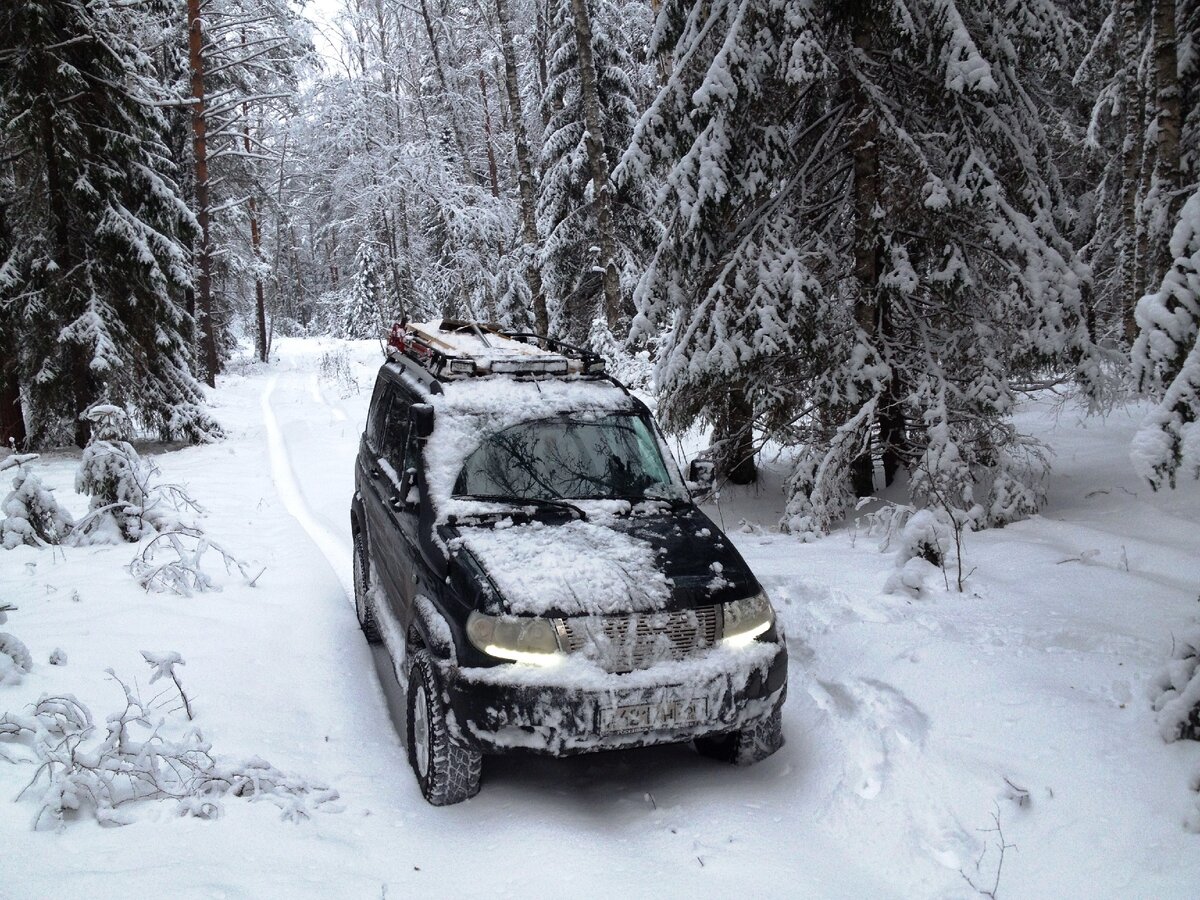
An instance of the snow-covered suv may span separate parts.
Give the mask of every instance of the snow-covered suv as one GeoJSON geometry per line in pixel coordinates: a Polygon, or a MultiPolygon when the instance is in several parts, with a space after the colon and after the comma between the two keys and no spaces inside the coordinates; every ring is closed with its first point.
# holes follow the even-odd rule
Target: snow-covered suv
{"type": "Polygon", "coordinates": [[[702,754],[745,765],[771,754],[782,744],[781,709],[786,690],[787,654],[768,598],[734,547],[694,503],[647,407],[604,371],[601,358],[547,337],[504,333],[472,323],[445,322],[394,327],[385,364],[380,368],[358,457],[352,511],[356,607],[367,640],[384,641],[407,693],[409,759],[426,800],[437,805],[459,802],[478,792],[483,754],[521,748],[554,755],[691,740],[702,754]]]}

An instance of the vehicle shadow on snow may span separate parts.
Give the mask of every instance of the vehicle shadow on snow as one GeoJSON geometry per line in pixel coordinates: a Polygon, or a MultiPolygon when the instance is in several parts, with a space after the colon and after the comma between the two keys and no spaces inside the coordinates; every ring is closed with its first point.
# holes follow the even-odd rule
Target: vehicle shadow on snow
{"type": "MultiPolygon", "coordinates": [[[[749,768],[739,768],[700,757],[687,743],[611,751],[556,758],[523,752],[485,757],[482,797],[503,792],[509,802],[514,792],[540,800],[552,798],[589,815],[603,815],[613,807],[629,808],[632,802],[648,809],[709,800],[728,801],[734,794],[740,804],[777,797],[781,778],[793,775],[794,761],[802,735],[789,733],[783,749],[771,758],[749,768]]],[[[402,746],[407,746],[405,691],[394,673],[391,657],[382,646],[372,647],[373,662],[394,728],[402,746]]]]}

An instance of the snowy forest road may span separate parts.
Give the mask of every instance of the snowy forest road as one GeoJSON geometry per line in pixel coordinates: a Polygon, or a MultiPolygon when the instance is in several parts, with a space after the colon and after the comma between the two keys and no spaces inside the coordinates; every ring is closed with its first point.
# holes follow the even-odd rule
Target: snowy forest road
{"type": "MultiPolygon", "coordinates": [[[[331,530],[330,523],[319,521],[315,518],[306,500],[292,461],[294,457],[289,451],[271,401],[279,382],[280,375],[272,375],[263,393],[261,402],[264,426],[268,444],[272,477],[281,500],[287,510],[297,521],[333,568],[352,600],[352,547],[348,540],[331,530]]],[[[311,394],[319,403],[324,403],[315,374],[308,376],[311,394]]],[[[344,411],[334,408],[335,419],[344,422],[346,418],[344,411]]],[[[307,483],[325,483],[325,475],[307,483]]]]}
{"type": "MultiPolygon", "coordinates": [[[[951,898],[976,896],[964,877],[1012,898],[1193,898],[1200,874],[1196,840],[1181,824],[1198,809],[1187,779],[1200,767],[1200,745],[1162,742],[1145,693],[1170,652],[1172,634],[1195,619],[1200,569],[1200,485],[1152,495],[1136,480],[1127,456],[1137,416],[1085,421],[1033,403],[1017,424],[1051,444],[1057,455],[1045,513],[999,530],[967,535],[968,591],[946,591],[939,573],[916,596],[883,591],[897,558],[863,527],[847,527],[811,545],[776,530],[787,463],[765,459],[761,486],[724,492],[718,520],[773,598],[791,655],[782,750],[746,770],[722,766],[681,745],[562,759],[515,755],[485,759],[483,791],[469,802],[439,810],[424,802],[405,759],[402,693],[385,654],[364,642],[351,602],[349,512],[355,454],[379,360],[378,343],[280,338],[272,363],[232,365],[211,400],[227,438],[210,446],[145,448],[167,482],[182,484],[205,508],[202,527],[213,540],[266,570],[252,587],[205,558],[221,590],[188,597],[144,591],[127,573],[133,546],[3,550],[0,598],[19,607],[5,626],[28,644],[36,663],[19,685],[0,685],[0,712],[22,713],[43,696],[77,696],[101,721],[123,699],[108,670],[135,684],[145,673],[139,651],[180,652],[196,721],[219,760],[257,758],[337,790],[342,809],[287,823],[272,803],[226,799],[216,820],[180,816],[172,800],[129,803],[129,826],[102,829],[84,809],[57,836],[30,830],[42,790],[24,792],[32,765],[0,763],[0,897],[125,896],[296,898],[411,896],[951,898]],[[44,663],[58,647],[70,665],[44,663]]],[[[70,494],[79,452],[45,453],[36,471],[79,516],[88,498],[70,494]]],[[[0,755],[31,752],[5,741],[0,755]]],[[[681,455],[704,439],[685,435],[681,455]]]]}

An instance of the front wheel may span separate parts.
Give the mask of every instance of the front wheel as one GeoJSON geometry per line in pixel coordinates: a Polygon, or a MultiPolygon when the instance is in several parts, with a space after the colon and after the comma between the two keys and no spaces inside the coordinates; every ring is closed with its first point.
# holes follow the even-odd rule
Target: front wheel
{"type": "Polygon", "coordinates": [[[741,766],[752,765],[775,753],[783,744],[782,723],[782,705],[775,708],[770,715],[741,730],[727,734],[695,739],[694,745],[700,755],[741,766]]]}
{"type": "Polygon", "coordinates": [[[369,593],[370,587],[370,572],[369,561],[366,556],[366,548],[361,530],[354,535],[353,568],[354,595],[357,617],[368,644],[377,644],[382,641],[375,615],[370,603],[369,593]]]}
{"type": "Polygon", "coordinates": [[[480,789],[482,755],[478,752],[456,744],[448,732],[446,711],[432,658],[428,650],[422,649],[412,653],[407,692],[407,740],[409,760],[423,795],[430,804],[440,806],[455,804],[474,796],[480,789]]]}

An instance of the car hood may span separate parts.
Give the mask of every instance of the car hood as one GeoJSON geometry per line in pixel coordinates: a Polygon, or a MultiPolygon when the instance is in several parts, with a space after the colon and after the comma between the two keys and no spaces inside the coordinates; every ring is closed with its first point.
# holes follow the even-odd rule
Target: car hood
{"type": "Polygon", "coordinates": [[[447,527],[446,535],[459,563],[477,571],[488,612],[550,616],[613,615],[641,612],[682,610],[745,597],[759,590],[758,582],[726,536],[696,507],[662,506],[628,514],[591,515],[587,521],[537,520],[516,524],[506,519],[491,527],[467,525],[447,527]]]}

